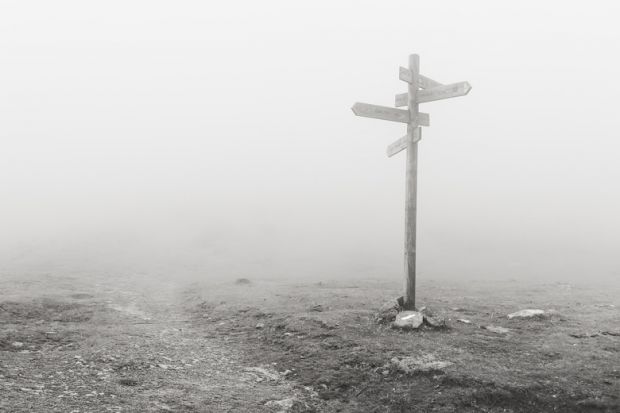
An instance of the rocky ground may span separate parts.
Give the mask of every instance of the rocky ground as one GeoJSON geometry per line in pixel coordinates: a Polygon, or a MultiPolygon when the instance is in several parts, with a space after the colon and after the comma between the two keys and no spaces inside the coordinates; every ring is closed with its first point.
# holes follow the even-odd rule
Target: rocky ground
{"type": "Polygon", "coordinates": [[[618,288],[578,287],[567,284],[521,285],[515,282],[420,283],[419,306],[426,306],[425,314],[446,323],[425,324],[414,330],[392,329],[390,307],[399,291],[399,284],[374,281],[288,283],[247,279],[215,282],[177,281],[132,274],[121,276],[107,275],[1,274],[0,285],[0,411],[13,412],[287,412],[403,412],[452,411],[457,412],[620,411],[620,305],[618,288]],[[545,312],[527,318],[506,316],[522,309],[539,309],[545,312]]]}

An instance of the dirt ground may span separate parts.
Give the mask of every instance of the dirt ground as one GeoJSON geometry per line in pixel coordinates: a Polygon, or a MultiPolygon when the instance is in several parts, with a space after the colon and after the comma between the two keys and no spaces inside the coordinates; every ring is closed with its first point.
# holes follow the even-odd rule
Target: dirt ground
{"type": "Polygon", "coordinates": [[[509,282],[420,282],[418,304],[447,319],[447,327],[404,332],[376,321],[379,308],[399,295],[400,284],[382,281],[290,283],[260,280],[209,282],[184,281],[134,274],[114,275],[0,274],[0,412],[385,412],[544,412],[551,411],[620,412],[620,289],[611,287],[509,282]],[[525,308],[545,309],[545,315],[529,319],[508,319],[505,315],[525,308]],[[433,361],[428,368],[403,371],[397,361],[409,358],[433,361]],[[504,332],[482,328],[489,326],[508,328],[504,332]]]}

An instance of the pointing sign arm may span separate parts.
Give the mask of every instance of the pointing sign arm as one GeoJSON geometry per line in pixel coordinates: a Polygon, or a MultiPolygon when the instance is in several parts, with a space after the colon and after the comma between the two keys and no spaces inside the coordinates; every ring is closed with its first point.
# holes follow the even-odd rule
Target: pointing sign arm
{"type": "MultiPolygon", "coordinates": [[[[448,85],[443,85],[429,89],[417,91],[417,102],[421,103],[444,99],[466,95],[471,89],[471,85],[467,82],[461,82],[448,85]]],[[[408,106],[408,93],[402,93],[395,95],[395,107],[408,106]]]]}
{"type": "MultiPolygon", "coordinates": [[[[406,123],[410,123],[411,119],[408,111],[394,108],[369,104],[357,102],[352,107],[353,112],[358,116],[367,117],[391,121],[406,123]]],[[[419,113],[417,119],[417,124],[424,126],[429,126],[430,122],[430,116],[426,113],[419,113]]]]}
{"type": "Polygon", "coordinates": [[[430,126],[430,117],[428,113],[425,113],[419,112],[417,118],[417,122],[415,122],[417,125],[422,126],[426,126],[426,127],[430,126]]]}
{"type": "Polygon", "coordinates": [[[388,107],[356,102],[352,108],[353,112],[358,116],[367,117],[385,120],[405,123],[409,123],[410,119],[409,111],[388,107]]]}
{"type": "Polygon", "coordinates": [[[397,94],[395,97],[395,106],[397,107],[401,107],[408,106],[408,93],[400,93],[402,94],[397,94]]]}
{"type": "Polygon", "coordinates": [[[400,138],[388,146],[386,152],[388,157],[391,157],[405,149],[406,149],[408,140],[412,137],[408,134],[400,138]]]}
{"type": "MultiPolygon", "coordinates": [[[[411,132],[410,134],[409,131],[406,135],[400,138],[388,146],[386,152],[388,157],[391,157],[396,154],[407,148],[407,144],[409,140],[414,139],[411,132]]],[[[421,130],[417,132],[417,137],[414,141],[414,143],[419,141],[421,138],[421,130]]]]}
{"type": "Polygon", "coordinates": [[[471,89],[471,85],[467,82],[459,82],[452,84],[448,85],[444,85],[429,89],[419,91],[417,97],[417,102],[421,103],[444,99],[466,95],[471,89]]]}

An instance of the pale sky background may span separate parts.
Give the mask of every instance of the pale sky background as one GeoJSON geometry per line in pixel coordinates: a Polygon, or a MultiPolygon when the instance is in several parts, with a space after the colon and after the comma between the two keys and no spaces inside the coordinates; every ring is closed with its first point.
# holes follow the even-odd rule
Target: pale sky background
{"type": "Polygon", "coordinates": [[[615,280],[620,278],[620,116],[618,112],[620,93],[620,2],[610,1],[576,2],[570,1],[251,1],[0,1],[0,271],[110,269],[193,274],[201,277],[398,278],[402,272],[404,185],[404,153],[387,159],[384,147],[404,134],[405,125],[355,117],[349,108],[356,101],[392,106],[394,94],[407,91],[397,74],[411,52],[421,55],[421,73],[444,83],[466,80],[474,87],[468,96],[421,105],[431,116],[431,127],[424,130],[419,150],[419,277],[428,279],[449,277],[548,280],[615,280]]]}

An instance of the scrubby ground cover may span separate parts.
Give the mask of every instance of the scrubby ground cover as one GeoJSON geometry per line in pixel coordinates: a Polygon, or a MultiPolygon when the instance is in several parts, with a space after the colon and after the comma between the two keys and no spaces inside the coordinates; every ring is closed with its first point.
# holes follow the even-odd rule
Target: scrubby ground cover
{"type": "Polygon", "coordinates": [[[392,329],[388,323],[377,322],[377,310],[399,294],[399,284],[380,281],[297,283],[246,279],[242,282],[171,281],[172,277],[95,275],[1,275],[0,283],[0,412],[275,412],[279,411],[352,412],[480,411],[497,412],[564,411],[616,412],[620,410],[620,305],[618,288],[561,284],[522,285],[516,282],[420,283],[418,303],[447,321],[447,327],[404,332],[392,329]],[[528,319],[507,319],[507,314],[526,308],[546,310],[544,315],[528,319]]]}

